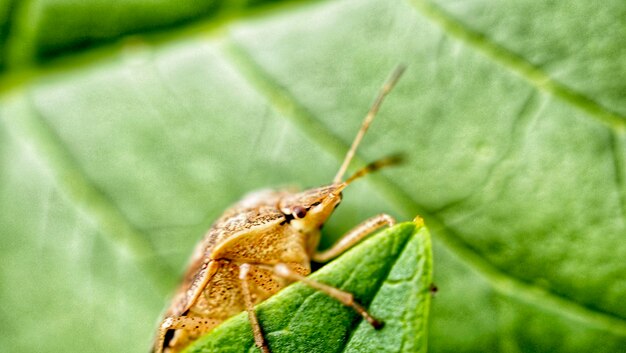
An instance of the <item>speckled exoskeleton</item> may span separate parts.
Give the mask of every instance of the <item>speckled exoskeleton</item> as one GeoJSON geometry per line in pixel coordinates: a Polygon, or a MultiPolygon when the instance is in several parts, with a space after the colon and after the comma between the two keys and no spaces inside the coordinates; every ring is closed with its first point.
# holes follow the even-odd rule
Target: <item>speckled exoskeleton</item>
{"type": "Polygon", "coordinates": [[[373,232],[386,225],[393,225],[396,221],[389,215],[381,214],[366,220],[347,233],[328,250],[320,252],[317,248],[320,238],[320,229],[341,201],[342,191],[354,180],[370,172],[394,162],[393,158],[380,160],[361,169],[343,182],[342,179],[360,142],[380,107],[383,100],[403,73],[404,67],[400,66],[392,74],[380,90],[338,172],[330,185],[297,192],[268,190],[252,193],[230,208],[216,221],[196,248],[182,284],[169,307],[159,328],[153,349],[155,353],[175,353],[180,351],[192,341],[235,314],[247,309],[256,345],[265,353],[270,350],[254,310],[254,305],[270,297],[292,281],[300,281],[325,293],[357,311],[362,317],[376,328],[382,327],[382,323],[370,315],[365,308],[354,301],[351,294],[305,277],[311,272],[311,261],[323,263],[334,258],[373,232]]]}

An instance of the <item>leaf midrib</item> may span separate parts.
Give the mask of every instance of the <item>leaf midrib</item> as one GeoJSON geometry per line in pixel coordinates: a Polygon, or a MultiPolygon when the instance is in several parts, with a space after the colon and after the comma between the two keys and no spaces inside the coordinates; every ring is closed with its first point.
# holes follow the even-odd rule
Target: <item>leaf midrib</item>
{"type": "MultiPolygon", "coordinates": [[[[537,286],[526,283],[503,272],[485,260],[468,245],[464,243],[435,216],[429,213],[406,193],[391,181],[381,176],[377,176],[370,179],[378,189],[385,190],[382,194],[398,206],[398,212],[406,214],[408,209],[429,219],[431,227],[448,248],[458,255],[466,264],[489,282],[496,291],[551,312],[557,313],[619,335],[626,336],[626,320],[587,307],[537,286]]],[[[462,41],[495,62],[514,72],[540,90],[564,100],[575,108],[584,111],[586,116],[596,119],[620,134],[626,129],[626,117],[612,111],[590,98],[550,78],[547,74],[518,55],[474,32],[435,6],[422,0],[411,0],[412,4],[427,18],[442,28],[445,33],[462,41]]],[[[292,120],[297,127],[339,160],[348,146],[292,97],[281,90],[276,83],[268,80],[263,90],[251,84],[276,109],[292,120]],[[311,126],[323,134],[310,134],[311,126]]],[[[73,55],[67,56],[43,68],[32,68],[0,76],[0,97],[4,97],[44,76],[62,72],[71,72],[93,64],[94,59],[103,60],[119,55],[127,47],[116,43],[73,55]]],[[[148,35],[142,38],[154,45],[164,45],[192,35],[205,35],[211,33],[218,37],[224,36],[222,30],[232,23],[266,14],[268,10],[264,6],[263,11],[251,10],[243,15],[219,20],[213,19],[180,28],[164,38],[158,35],[148,35]]],[[[73,159],[69,158],[69,162],[75,164],[76,171],[82,175],[83,180],[93,191],[100,192],[73,159]]],[[[265,80],[263,72],[239,66],[240,71],[250,80],[249,74],[259,75],[252,80],[265,80]]],[[[273,6],[270,12],[276,12],[276,8],[294,8],[293,2],[273,6]]],[[[61,168],[64,164],[48,163],[50,168],[61,168]]],[[[60,140],[54,140],[58,148],[65,149],[60,140]]],[[[50,152],[40,148],[39,153],[45,154],[50,152]]],[[[48,159],[53,158],[44,154],[42,158],[48,159]]],[[[123,227],[134,228],[122,222],[123,227]]],[[[59,185],[71,189],[72,185],[59,185]]],[[[96,217],[107,217],[101,214],[96,217]]],[[[89,210],[96,213],[101,211],[89,210]]]]}

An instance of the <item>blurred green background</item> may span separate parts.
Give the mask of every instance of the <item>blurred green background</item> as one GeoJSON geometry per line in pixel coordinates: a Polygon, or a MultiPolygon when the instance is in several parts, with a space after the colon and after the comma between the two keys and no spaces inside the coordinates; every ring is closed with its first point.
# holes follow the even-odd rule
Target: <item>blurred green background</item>
{"type": "Polygon", "coordinates": [[[406,153],[407,162],[353,185],[326,230],[325,245],[366,217],[385,211],[407,221],[421,213],[431,229],[435,244],[435,282],[440,290],[433,302],[429,336],[431,352],[626,352],[626,44],[625,1],[533,1],[375,0],[262,2],[17,0],[0,0],[0,347],[7,352],[146,352],[154,329],[195,243],[223,209],[253,189],[291,185],[306,187],[329,183],[382,81],[399,61],[410,66],[394,92],[390,95],[359,151],[361,163],[396,152],[406,153]]]}

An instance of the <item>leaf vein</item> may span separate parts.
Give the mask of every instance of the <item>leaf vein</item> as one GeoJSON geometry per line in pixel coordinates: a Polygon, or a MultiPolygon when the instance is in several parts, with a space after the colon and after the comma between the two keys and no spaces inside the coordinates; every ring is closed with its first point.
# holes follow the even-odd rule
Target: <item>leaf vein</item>
{"type": "Polygon", "coordinates": [[[67,148],[61,138],[37,108],[32,100],[28,95],[15,97],[20,101],[11,100],[4,101],[10,105],[15,105],[24,110],[21,114],[0,114],[7,126],[19,140],[32,146],[37,156],[49,170],[54,182],[61,192],[69,198],[78,211],[92,220],[100,231],[107,236],[118,248],[122,253],[129,255],[138,266],[150,279],[160,294],[167,294],[175,276],[173,270],[154,255],[154,250],[147,235],[133,225],[106,193],[91,180],[78,161],[67,148]]]}
{"type": "MultiPolygon", "coordinates": [[[[508,160],[509,160],[515,151],[514,146],[520,146],[528,134],[528,129],[532,128],[532,122],[537,119],[542,110],[542,106],[537,107],[533,106],[533,102],[537,99],[534,91],[531,91],[527,98],[523,102],[517,112],[510,136],[507,140],[509,142],[500,154],[490,165],[486,167],[486,172],[483,178],[469,193],[438,208],[429,210],[431,214],[441,214],[448,210],[460,205],[474,197],[483,193],[483,189],[488,185],[489,181],[493,179],[496,169],[508,160]]],[[[509,173],[516,173],[512,169],[509,173]]]]}
{"type": "Polygon", "coordinates": [[[617,190],[617,197],[621,213],[623,219],[626,219],[626,195],[624,177],[624,154],[623,156],[624,140],[625,136],[623,131],[612,131],[609,137],[609,141],[611,148],[611,152],[614,171],[614,177],[617,190]]]}
{"type": "MultiPolygon", "coordinates": [[[[373,294],[372,299],[368,305],[368,310],[369,307],[376,297],[388,278],[391,272],[401,257],[402,254],[406,249],[411,240],[415,235],[414,229],[412,232],[412,236],[405,239],[403,244],[396,257],[390,265],[383,278],[386,280],[381,281],[373,294]]],[[[351,327],[347,337],[346,338],[346,342],[349,343],[352,339],[352,337],[355,333],[358,326],[363,322],[363,318],[359,315],[358,320],[356,320],[351,327]]],[[[344,353],[348,345],[349,344],[345,344],[338,353],[344,353]]]]}
{"type": "Polygon", "coordinates": [[[458,39],[487,57],[526,80],[539,90],[560,98],[575,107],[585,112],[591,117],[614,130],[622,130],[626,128],[626,117],[608,107],[604,106],[592,98],[555,80],[547,73],[534,65],[522,56],[490,40],[486,35],[474,30],[437,6],[426,0],[408,0],[421,15],[435,23],[447,34],[458,39]]]}

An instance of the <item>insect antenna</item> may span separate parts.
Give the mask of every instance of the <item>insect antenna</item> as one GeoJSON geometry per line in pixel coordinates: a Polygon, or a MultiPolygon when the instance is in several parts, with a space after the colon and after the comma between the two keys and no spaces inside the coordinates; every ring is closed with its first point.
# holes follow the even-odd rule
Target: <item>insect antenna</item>
{"type": "Polygon", "coordinates": [[[343,177],[363,137],[377,113],[385,97],[393,88],[407,67],[403,65],[398,65],[383,85],[380,90],[370,109],[366,115],[360,128],[338,172],[334,178],[332,183],[339,183],[343,177]]]}
{"type": "Polygon", "coordinates": [[[345,182],[345,184],[349,184],[353,181],[366,175],[370,173],[385,167],[398,164],[403,161],[403,156],[398,154],[382,158],[373,162],[358,170],[348,178],[345,182]]]}

